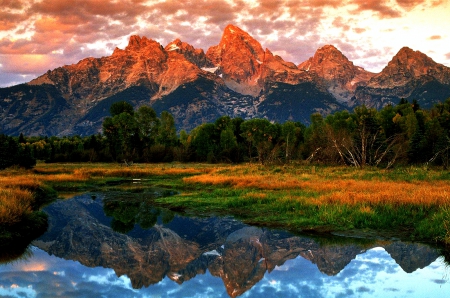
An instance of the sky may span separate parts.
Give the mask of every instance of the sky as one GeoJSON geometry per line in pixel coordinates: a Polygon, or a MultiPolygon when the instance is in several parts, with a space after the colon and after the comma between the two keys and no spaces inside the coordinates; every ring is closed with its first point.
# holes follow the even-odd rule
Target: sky
{"type": "Polygon", "coordinates": [[[205,51],[210,47],[219,44],[224,29],[229,23],[238,26],[259,41],[262,46],[281,56],[285,60],[298,64],[313,56],[317,49],[328,44],[334,45],[356,65],[373,72],[380,72],[404,45],[424,53],[437,62],[450,67],[450,0],[189,0],[184,1],[174,0],[0,0],[0,88],[26,82],[54,68],[75,63],[86,57],[101,57],[111,55],[115,48],[125,48],[131,35],[145,36],[158,42],[164,46],[177,38],[205,51]]]}
{"type": "MultiPolygon", "coordinates": [[[[310,297],[366,297],[370,298],[403,297],[446,297],[450,288],[448,268],[441,257],[425,268],[417,270],[409,274],[404,272],[383,248],[374,248],[358,256],[343,270],[335,276],[328,276],[320,272],[315,264],[300,257],[288,261],[269,272],[254,286],[240,297],[310,297]]],[[[34,247],[32,256],[27,259],[0,266],[0,297],[7,297],[126,297],[228,297],[222,280],[218,277],[212,276],[209,270],[179,285],[166,277],[158,283],[145,288],[133,289],[129,278],[124,275],[118,277],[112,269],[99,267],[91,268],[85,267],[78,262],[58,258],[34,247]]]]}

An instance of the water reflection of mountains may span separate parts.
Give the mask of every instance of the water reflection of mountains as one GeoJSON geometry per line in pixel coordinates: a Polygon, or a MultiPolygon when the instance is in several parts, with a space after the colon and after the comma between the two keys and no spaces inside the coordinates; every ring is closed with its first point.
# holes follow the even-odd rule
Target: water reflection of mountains
{"type": "Polygon", "coordinates": [[[419,268],[423,268],[432,263],[439,255],[438,251],[424,244],[382,241],[376,241],[368,243],[328,243],[309,237],[303,237],[284,232],[247,226],[231,218],[195,218],[176,216],[169,211],[152,208],[148,203],[136,198],[110,199],[101,194],[96,200],[86,195],[69,200],[59,201],[49,206],[45,210],[49,215],[49,230],[33,244],[49,253],[66,259],[75,260],[88,267],[100,266],[114,269],[118,276],[127,275],[130,279],[134,288],[146,287],[159,282],[166,276],[180,284],[208,270],[211,274],[222,279],[230,296],[236,296],[245,292],[261,280],[266,272],[270,272],[277,266],[281,266],[288,260],[300,256],[316,264],[319,270],[328,275],[336,275],[358,255],[373,247],[383,247],[406,273],[412,272],[419,268]],[[147,225],[153,226],[147,229],[140,228],[147,225]],[[117,233],[112,227],[122,231],[117,233]]]}

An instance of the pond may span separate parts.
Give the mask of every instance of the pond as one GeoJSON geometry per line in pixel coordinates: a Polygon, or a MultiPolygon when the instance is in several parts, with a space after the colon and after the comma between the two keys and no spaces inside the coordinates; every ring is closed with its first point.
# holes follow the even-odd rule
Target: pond
{"type": "Polygon", "coordinates": [[[151,205],[151,198],[161,193],[148,191],[143,193],[93,193],[55,202],[44,209],[49,215],[49,230],[34,242],[23,255],[0,265],[0,297],[246,297],[357,297],[444,297],[450,292],[449,269],[439,249],[426,244],[377,239],[370,240],[333,237],[322,238],[309,235],[294,235],[288,232],[248,226],[230,217],[186,217],[151,205]]]}

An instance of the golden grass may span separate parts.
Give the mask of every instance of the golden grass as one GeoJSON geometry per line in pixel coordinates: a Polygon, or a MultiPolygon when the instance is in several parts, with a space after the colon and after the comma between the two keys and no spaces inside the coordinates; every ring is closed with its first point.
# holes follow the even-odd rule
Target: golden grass
{"type": "Polygon", "coordinates": [[[4,177],[0,177],[0,189],[3,188],[7,188],[12,189],[10,188],[29,189],[35,189],[41,185],[39,181],[35,177],[27,175],[18,175],[20,176],[4,177]]]}
{"type": "Polygon", "coordinates": [[[31,205],[33,201],[33,196],[31,192],[27,190],[17,189],[0,189],[0,224],[14,224],[20,222],[24,216],[32,212],[31,205]]]}
{"type": "Polygon", "coordinates": [[[210,185],[224,185],[242,189],[279,190],[299,190],[316,193],[319,195],[309,199],[309,203],[314,205],[333,204],[344,204],[348,205],[363,204],[373,205],[378,204],[403,205],[407,204],[427,206],[436,205],[445,206],[450,204],[450,184],[445,181],[416,181],[412,182],[400,181],[367,180],[347,179],[328,179],[318,176],[312,178],[303,174],[298,175],[277,173],[278,174],[254,173],[247,175],[236,175],[233,173],[222,174],[221,172],[213,172],[213,173],[183,178],[184,183],[196,183],[210,185]]]}
{"type": "Polygon", "coordinates": [[[32,212],[32,208],[31,207],[34,201],[32,191],[37,189],[42,184],[33,177],[27,175],[22,172],[17,172],[18,175],[9,177],[5,176],[0,177],[0,224],[14,224],[20,222],[22,218],[32,212]]]}
{"type": "Polygon", "coordinates": [[[320,191],[325,188],[330,191],[320,196],[319,201],[329,203],[335,203],[353,205],[361,203],[365,203],[374,205],[377,204],[403,205],[420,205],[428,207],[434,205],[445,206],[450,204],[450,184],[441,181],[429,182],[422,181],[411,183],[395,181],[347,181],[340,183],[342,181],[335,181],[331,182],[311,185],[311,188],[320,191]],[[339,187],[341,183],[344,187],[339,187]]]}
{"type": "Polygon", "coordinates": [[[210,166],[200,166],[196,165],[191,167],[187,167],[184,165],[176,165],[178,166],[163,164],[136,164],[130,167],[124,167],[117,164],[57,164],[53,165],[42,165],[35,168],[34,172],[44,176],[42,179],[49,181],[84,181],[94,177],[142,177],[156,175],[193,175],[207,173],[213,170],[214,168],[210,166]]]}
{"type": "Polygon", "coordinates": [[[255,188],[268,190],[287,189],[294,189],[299,187],[299,180],[294,178],[286,178],[281,175],[257,175],[255,174],[239,176],[222,176],[216,175],[204,174],[196,176],[183,178],[183,181],[187,183],[197,183],[213,185],[228,185],[233,186],[239,188],[255,188]]]}

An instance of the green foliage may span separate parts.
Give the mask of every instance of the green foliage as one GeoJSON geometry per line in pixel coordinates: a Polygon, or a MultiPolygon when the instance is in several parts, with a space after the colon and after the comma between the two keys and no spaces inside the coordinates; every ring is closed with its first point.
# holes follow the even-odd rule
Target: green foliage
{"type": "Polygon", "coordinates": [[[156,139],[158,143],[167,146],[165,147],[170,147],[176,145],[177,141],[178,141],[176,133],[175,123],[174,119],[172,115],[166,111],[161,112],[160,121],[160,126],[158,131],[158,135],[156,139]]]}
{"type": "Polygon", "coordinates": [[[129,103],[125,101],[121,101],[119,102],[113,103],[110,108],[110,113],[112,117],[125,113],[132,115],[134,112],[133,106],[129,103]]]}
{"type": "Polygon", "coordinates": [[[195,149],[197,161],[207,161],[209,153],[211,158],[217,150],[218,140],[217,132],[214,124],[210,123],[205,123],[207,124],[203,124],[196,128],[194,137],[192,143],[192,147],[195,149]]]}
{"type": "Polygon", "coordinates": [[[155,144],[161,124],[160,120],[157,116],[155,111],[151,107],[143,106],[138,109],[135,115],[137,127],[139,133],[139,137],[143,147],[146,148],[151,146],[155,144]]]}
{"type": "Polygon", "coordinates": [[[248,143],[249,153],[249,157],[252,158],[252,150],[256,149],[258,161],[263,164],[273,159],[274,156],[272,151],[280,134],[280,127],[276,125],[271,123],[266,119],[253,119],[243,122],[241,125],[241,134],[248,143]]]}

